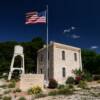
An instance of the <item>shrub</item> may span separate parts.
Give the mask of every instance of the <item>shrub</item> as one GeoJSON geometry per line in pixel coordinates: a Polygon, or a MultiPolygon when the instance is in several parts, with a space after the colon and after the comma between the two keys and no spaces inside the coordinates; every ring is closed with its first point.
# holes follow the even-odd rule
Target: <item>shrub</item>
{"type": "Polygon", "coordinates": [[[13,80],[8,86],[8,88],[15,88],[16,84],[15,80],[14,82],[13,80]]]}
{"type": "Polygon", "coordinates": [[[31,88],[29,89],[28,89],[27,93],[30,95],[34,94],[32,92],[32,88],[31,88]]]}
{"type": "Polygon", "coordinates": [[[41,94],[37,94],[35,97],[35,98],[39,98],[46,97],[46,94],[45,94],[39,93],[41,94]]]}
{"type": "Polygon", "coordinates": [[[4,91],[4,94],[7,94],[11,92],[11,90],[6,90],[8,91],[4,91]]]}
{"type": "Polygon", "coordinates": [[[69,84],[68,87],[70,89],[74,89],[74,88],[73,84],[69,84]]]}
{"type": "Polygon", "coordinates": [[[25,97],[21,97],[17,100],[26,100],[26,98],[25,97]]]}
{"type": "Polygon", "coordinates": [[[58,94],[58,92],[59,91],[55,90],[48,93],[49,96],[54,96],[58,94]]]}
{"type": "Polygon", "coordinates": [[[58,94],[63,95],[69,95],[73,93],[73,91],[67,88],[63,88],[65,89],[60,89],[58,90],[58,94]]]}
{"type": "Polygon", "coordinates": [[[1,85],[0,88],[4,88],[4,89],[8,86],[6,85],[1,85]]]}
{"type": "Polygon", "coordinates": [[[75,79],[75,84],[79,84],[79,83],[82,79],[82,77],[80,76],[76,76],[75,79]]]}
{"type": "Polygon", "coordinates": [[[28,90],[28,94],[31,94],[29,95],[34,94],[36,95],[41,93],[42,91],[42,89],[38,86],[34,87],[32,87],[32,88],[28,90]]]}
{"type": "Polygon", "coordinates": [[[66,84],[74,84],[75,82],[74,78],[72,77],[68,77],[67,81],[66,79],[66,84]]]}
{"type": "Polygon", "coordinates": [[[83,89],[86,89],[87,87],[87,85],[85,81],[82,80],[80,81],[78,86],[83,89]]]}
{"type": "Polygon", "coordinates": [[[58,89],[63,89],[65,86],[66,85],[58,85],[58,89]]]}
{"type": "Polygon", "coordinates": [[[92,81],[93,79],[92,75],[88,72],[85,72],[84,76],[83,74],[83,79],[87,81],[92,81]]]}
{"type": "Polygon", "coordinates": [[[58,84],[56,80],[54,79],[50,79],[49,82],[49,86],[48,87],[52,89],[57,88],[58,84]]]}
{"type": "Polygon", "coordinates": [[[96,82],[100,83],[100,80],[99,80],[96,82]]]}
{"type": "Polygon", "coordinates": [[[9,96],[5,96],[4,95],[3,100],[11,100],[11,97],[9,96]]]}
{"type": "Polygon", "coordinates": [[[94,75],[93,78],[95,81],[100,80],[100,75],[94,75]]]}
{"type": "Polygon", "coordinates": [[[13,91],[14,92],[21,92],[21,89],[18,88],[13,91]]]}

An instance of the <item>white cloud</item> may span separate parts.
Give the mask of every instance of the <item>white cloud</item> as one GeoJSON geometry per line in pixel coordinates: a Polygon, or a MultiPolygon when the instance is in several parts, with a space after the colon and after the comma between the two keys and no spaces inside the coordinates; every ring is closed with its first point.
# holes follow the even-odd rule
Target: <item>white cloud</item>
{"type": "Polygon", "coordinates": [[[73,26],[70,28],[73,30],[77,29],[73,26]]]}
{"type": "Polygon", "coordinates": [[[65,28],[64,33],[67,33],[68,31],[68,33],[72,30],[70,29],[66,29],[65,28]]]}
{"type": "Polygon", "coordinates": [[[96,49],[100,47],[97,46],[91,46],[91,49],[96,49]]]}
{"type": "Polygon", "coordinates": [[[72,32],[70,31],[77,29],[73,26],[69,27],[71,28],[65,29],[64,28],[64,33],[67,33],[72,32]]]}
{"type": "Polygon", "coordinates": [[[75,34],[74,33],[71,37],[74,39],[76,39],[80,38],[80,36],[75,34]]]}

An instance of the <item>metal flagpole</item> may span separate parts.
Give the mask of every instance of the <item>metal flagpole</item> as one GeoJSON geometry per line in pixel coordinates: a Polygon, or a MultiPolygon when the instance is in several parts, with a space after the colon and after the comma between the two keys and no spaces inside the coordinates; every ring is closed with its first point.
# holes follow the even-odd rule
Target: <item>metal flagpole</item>
{"type": "Polygon", "coordinates": [[[46,15],[47,19],[47,38],[46,36],[47,40],[46,39],[47,44],[46,42],[47,46],[46,45],[47,48],[47,53],[46,51],[47,55],[47,76],[46,74],[47,81],[48,83],[48,66],[49,68],[48,59],[48,4],[46,7],[47,11],[46,15]]]}

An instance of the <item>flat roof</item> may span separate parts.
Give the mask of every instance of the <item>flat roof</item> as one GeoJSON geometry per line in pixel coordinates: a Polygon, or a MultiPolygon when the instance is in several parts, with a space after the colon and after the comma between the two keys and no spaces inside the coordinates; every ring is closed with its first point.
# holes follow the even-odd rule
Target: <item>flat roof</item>
{"type": "MultiPolygon", "coordinates": [[[[62,48],[63,49],[64,48],[73,50],[77,50],[78,51],[82,49],[74,46],[72,46],[68,45],[56,42],[51,41],[49,45],[47,46],[49,47],[54,46],[58,48],[62,48]]],[[[45,49],[46,48],[46,44],[44,47],[38,50],[38,52],[39,52],[45,49]]]]}

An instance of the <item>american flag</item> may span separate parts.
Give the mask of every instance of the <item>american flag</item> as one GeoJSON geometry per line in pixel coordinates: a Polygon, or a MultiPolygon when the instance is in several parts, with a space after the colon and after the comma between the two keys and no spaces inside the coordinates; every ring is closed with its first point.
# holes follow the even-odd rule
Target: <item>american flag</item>
{"type": "Polygon", "coordinates": [[[31,24],[42,23],[46,23],[46,11],[41,11],[43,12],[32,12],[26,13],[26,20],[25,24],[31,24]]]}

